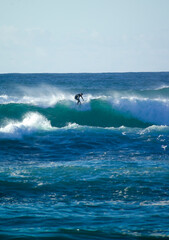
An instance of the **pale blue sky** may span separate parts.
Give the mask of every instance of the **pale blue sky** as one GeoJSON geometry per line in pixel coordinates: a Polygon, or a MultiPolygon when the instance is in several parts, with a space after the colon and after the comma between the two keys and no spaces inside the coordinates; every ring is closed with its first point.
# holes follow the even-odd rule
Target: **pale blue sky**
{"type": "Polygon", "coordinates": [[[0,73],[23,72],[51,72],[55,73],[60,72],[66,73],[73,72],[126,72],[149,71],[169,71],[169,0],[0,0],[0,73]]]}

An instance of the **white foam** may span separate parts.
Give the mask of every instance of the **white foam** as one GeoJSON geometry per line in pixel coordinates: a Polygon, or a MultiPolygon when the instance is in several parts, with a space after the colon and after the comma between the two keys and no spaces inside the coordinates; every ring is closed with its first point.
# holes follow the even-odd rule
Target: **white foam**
{"type": "Polygon", "coordinates": [[[160,147],[164,149],[164,151],[165,151],[167,147],[167,145],[163,145],[160,147]]]}
{"type": "Polygon", "coordinates": [[[169,88],[169,85],[163,85],[154,89],[157,90],[162,90],[168,88],[169,88]]]}
{"type": "Polygon", "coordinates": [[[0,134],[1,136],[18,138],[24,136],[22,135],[27,135],[39,130],[50,130],[55,129],[57,128],[53,128],[50,123],[45,117],[38,113],[34,112],[30,112],[26,114],[22,121],[8,121],[5,126],[0,128],[0,134]]]}
{"type": "Polygon", "coordinates": [[[115,109],[124,113],[127,113],[133,117],[137,118],[137,119],[142,121],[147,122],[158,125],[169,125],[169,100],[165,99],[151,99],[145,98],[131,97],[125,98],[127,97],[117,98],[111,100],[112,105],[115,109]]]}
{"type": "MultiPolygon", "coordinates": [[[[145,129],[140,131],[141,136],[143,134],[153,133],[152,132],[156,133],[160,133],[164,132],[165,133],[169,131],[169,127],[165,125],[159,125],[161,126],[155,125],[151,125],[153,126],[148,127],[145,129]]],[[[158,137],[157,140],[159,137],[158,135],[158,137]]]]}
{"type": "Polygon", "coordinates": [[[75,123],[68,123],[67,126],[61,128],[64,129],[76,129],[81,127],[83,127],[75,123]]]}
{"type": "Polygon", "coordinates": [[[164,200],[160,201],[152,202],[145,201],[140,203],[140,205],[145,206],[169,206],[169,201],[167,200],[162,201],[164,200]]]}
{"type": "Polygon", "coordinates": [[[64,91],[64,92],[54,86],[45,85],[41,85],[33,88],[22,87],[21,89],[24,94],[23,100],[28,103],[31,103],[32,105],[36,105],[44,107],[51,107],[55,105],[57,103],[61,101],[73,101],[74,99],[74,95],[68,92],[64,91]]]}
{"type": "Polygon", "coordinates": [[[120,112],[130,114],[128,115],[134,117],[138,120],[156,125],[169,125],[169,99],[161,98],[154,98],[152,99],[129,94],[124,92],[123,97],[121,92],[113,92],[111,96],[100,95],[84,94],[84,100],[85,100],[81,106],[77,106],[74,97],[74,93],[56,88],[55,86],[45,85],[40,85],[36,87],[19,87],[20,94],[15,96],[5,95],[0,95],[0,104],[18,103],[29,104],[42,107],[51,107],[55,106],[58,102],[62,102],[63,104],[67,105],[71,108],[76,108],[80,111],[87,111],[91,109],[91,100],[95,99],[97,100],[99,99],[104,100],[111,104],[113,109],[115,109],[120,112]]]}
{"type": "MultiPolygon", "coordinates": [[[[63,103],[71,105],[74,107],[76,106],[76,102],[74,98],[75,94],[65,90],[62,90],[54,86],[49,85],[45,84],[42,84],[35,87],[19,86],[17,90],[19,93],[17,91],[17,95],[0,95],[0,104],[8,104],[12,103],[21,104],[28,104],[43,107],[51,107],[55,106],[58,102],[65,102],[63,103]]],[[[79,109],[81,110],[88,110],[90,104],[89,104],[92,99],[107,98],[104,96],[95,96],[91,94],[84,94],[83,99],[84,97],[84,103],[82,99],[83,104],[83,108],[79,109]]]]}
{"type": "Polygon", "coordinates": [[[0,98],[0,104],[20,103],[21,104],[29,104],[38,106],[43,107],[51,107],[55,105],[57,103],[61,101],[74,101],[74,95],[70,93],[64,91],[64,92],[53,86],[45,85],[41,85],[33,88],[27,87],[19,87],[20,92],[21,93],[16,95],[18,96],[12,95],[1,95],[0,98]]]}
{"type": "Polygon", "coordinates": [[[86,102],[90,102],[92,100],[96,99],[96,100],[100,99],[105,100],[109,98],[109,96],[101,95],[96,95],[86,94],[84,95],[85,101],[86,102]]]}

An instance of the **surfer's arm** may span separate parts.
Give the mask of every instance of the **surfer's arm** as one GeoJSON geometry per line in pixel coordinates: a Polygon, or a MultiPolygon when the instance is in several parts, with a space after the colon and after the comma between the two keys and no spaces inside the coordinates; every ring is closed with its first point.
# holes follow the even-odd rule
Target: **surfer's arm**
{"type": "Polygon", "coordinates": [[[81,97],[83,100],[84,101],[83,97],[81,95],[81,97]]]}

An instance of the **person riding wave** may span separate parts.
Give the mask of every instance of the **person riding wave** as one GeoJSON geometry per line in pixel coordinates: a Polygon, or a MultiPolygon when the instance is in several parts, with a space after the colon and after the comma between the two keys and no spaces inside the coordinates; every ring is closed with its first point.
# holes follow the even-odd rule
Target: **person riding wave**
{"type": "Polygon", "coordinates": [[[83,99],[84,102],[83,96],[82,98],[83,93],[79,93],[81,94],[76,94],[75,96],[75,100],[77,100],[77,104],[81,104],[80,97],[83,99]]]}

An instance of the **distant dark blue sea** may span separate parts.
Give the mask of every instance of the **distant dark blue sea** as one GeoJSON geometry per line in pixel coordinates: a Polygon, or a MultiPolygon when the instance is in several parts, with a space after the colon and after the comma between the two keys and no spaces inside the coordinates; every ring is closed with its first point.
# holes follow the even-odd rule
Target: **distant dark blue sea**
{"type": "Polygon", "coordinates": [[[52,240],[57,239],[66,240],[139,239],[169,239],[169,72],[144,73],[54,74],[0,74],[0,240],[52,240]],[[82,105],[77,105],[74,96],[78,93],[83,93],[82,105]]]}

